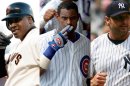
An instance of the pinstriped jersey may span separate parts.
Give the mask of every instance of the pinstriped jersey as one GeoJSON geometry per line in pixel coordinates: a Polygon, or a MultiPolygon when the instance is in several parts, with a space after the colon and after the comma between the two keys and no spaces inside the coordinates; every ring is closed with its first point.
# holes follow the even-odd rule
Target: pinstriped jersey
{"type": "MultiPolygon", "coordinates": [[[[41,86],[87,86],[86,83],[87,77],[87,73],[88,69],[87,69],[89,61],[89,40],[84,36],[80,34],[80,38],[75,42],[74,43],[68,40],[67,44],[62,48],[58,50],[50,62],[50,63],[47,70],[46,71],[41,77],[41,86]]],[[[55,30],[53,30],[47,33],[43,34],[44,35],[42,39],[44,39],[43,48],[43,53],[48,46],[48,42],[51,41],[52,41],[53,37],[55,34],[55,30]]]]}
{"type": "Polygon", "coordinates": [[[130,36],[123,42],[119,44],[115,44],[109,40],[108,35],[109,34],[105,34],[100,36],[91,43],[91,63],[90,61],[91,69],[91,74],[90,72],[91,77],[95,75],[96,73],[101,72],[106,72],[107,74],[105,86],[130,86],[130,36]]]}

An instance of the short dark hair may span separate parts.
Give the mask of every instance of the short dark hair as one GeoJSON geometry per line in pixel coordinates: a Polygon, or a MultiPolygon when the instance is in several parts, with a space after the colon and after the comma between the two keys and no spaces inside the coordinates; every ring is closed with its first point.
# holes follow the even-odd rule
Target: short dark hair
{"type": "Polygon", "coordinates": [[[66,10],[74,9],[77,13],[78,15],[78,8],[76,4],[72,2],[68,1],[66,1],[62,2],[58,7],[58,11],[57,9],[58,14],[60,14],[61,9],[68,9],[66,10]]]}

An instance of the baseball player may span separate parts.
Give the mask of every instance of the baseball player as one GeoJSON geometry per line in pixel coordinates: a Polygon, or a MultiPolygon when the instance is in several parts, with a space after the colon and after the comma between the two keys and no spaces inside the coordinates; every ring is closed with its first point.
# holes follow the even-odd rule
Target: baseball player
{"type": "MultiPolygon", "coordinates": [[[[87,7],[85,6],[88,6],[88,10],[90,6],[90,2],[87,2],[87,0],[83,2],[85,3],[84,6],[81,6],[82,2],[82,0],[78,1],[79,0],[52,0],[48,2],[43,8],[40,13],[40,27],[41,33],[44,33],[54,29],[54,28],[58,28],[59,27],[59,23],[58,23],[56,18],[55,17],[57,10],[59,4],[64,1],[72,1],[76,3],[78,5],[79,9],[79,10],[83,10],[87,7]]],[[[83,25],[83,22],[81,20],[82,17],[80,17],[78,23],[76,31],[77,31],[85,35],[87,35],[86,32],[88,31],[84,30],[83,25]],[[81,29],[82,27],[83,29],[81,29]]],[[[90,16],[86,14],[87,16],[86,18],[84,11],[80,11],[79,11],[83,17],[84,19],[85,17],[84,21],[85,19],[88,23],[89,21],[90,20],[88,16],[90,16]]],[[[89,10],[88,11],[87,13],[89,14],[89,10]]],[[[87,11],[85,9],[85,13],[87,11]]]]}
{"type": "MultiPolygon", "coordinates": [[[[58,28],[64,28],[66,25],[66,28],[70,27],[70,29],[66,31],[68,32],[67,37],[61,36],[63,39],[64,40],[60,40],[60,38],[56,39],[55,38],[54,36],[60,31],[56,29],[55,29],[51,31],[44,34],[43,35],[41,39],[44,39],[44,45],[47,45],[42,47],[44,57],[45,57],[51,60],[49,65],[48,67],[41,76],[41,86],[87,86],[88,68],[90,60],[89,55],[89,45],[90,41],[83,35],[77,32],[75,32],[75,28],[76,29],[79,16],[78,11],[77,5],[72,2],[62,2],[58,7],[58,13],[56,17],[61,26],[58,28]],[[56,44],[54,41],[57,41],[56,44]],[[58,48],[60,47],[61,49],[58,48]],[[52,52],[54,53],[49,53],[52,52]],[[54,40],[53,39],[54,37],[54,40]],[[59,46],[56,46],[57,45],[59,46]]],[[[60,33],[59,34],[60,36],[60,33]]]]}
{"type": "Polygon", "coordinates": [[[33,13],[31,8],[28,4],[21,2],[16,2],[9,5],[6,10],[6,17],[1,21],[6,21],[6,25],[9,30],[11,31],[15,38],[21,39],[20,40],[20,42],[13,48],[9,54],[9,57],[8,57],[4,59],[4,55],[6,46],[10,43],[9,39],[10,37],[6,36],[2,33],[0,33],[0,68],[3,70],[0,70],[0,77],[2,77],[7,76],[7,80],[5,84],[5,86],[40,86],[40,70],[42,67],[43,69],[45,65],[41,65],[42,61],[41,58],[42,58],[39,53],[40,52],[40,48],[38,48],[35,46],[39,44],[34,40],[38,39],[35,37],[39,36],[39,29],[36,29],[34,22],[33,13]]]}
{"type": "MultiPolygon", "coordinates": [[[[43,29],[45,25],[48,21],[54,17],[57,10],[58,5],[63,1],[73,1],[71,0],[52,0],[48,2],[42,9],[40,13],[40,20],[41,18],[40,23],[40,28],[42,28],[43,29]]],[[[54,28],[56,27],[52,27],[52,29],[54,28]]],[[[50,23],[52,23],[51,21],[50,23]]],[[[56,21],[56,20],[55,19],[55,21],[56,21]]],[[[57,24],[56,23],[56,25],[57,25],[57,24]]],[[[48,27],[47,26],[47,28],[48,28],[48,27]]]]}
{"type": "Polygon", "coordinates": [[[121,1],[113,1],[108,7],[106,11],[105,21],[108,26],[110,30],[109,32],[100,36],[93,41],[92,40],[91,47],[91,60],[90,64],[91,70],[90,76],[91,74],[91,85],[94,86],[129,86],[130,84],[130,34],[128,29],[129,25],[129,7],[128,3],[121,1]]]}

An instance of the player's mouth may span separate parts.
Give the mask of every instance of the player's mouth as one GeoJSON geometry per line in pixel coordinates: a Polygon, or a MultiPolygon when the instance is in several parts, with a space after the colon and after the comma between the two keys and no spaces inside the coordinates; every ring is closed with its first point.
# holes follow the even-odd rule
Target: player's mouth
{"type": "Polygon", "coordinates": [[[121,26],[121,28],[129,28],[126,26],[121,26]]]}

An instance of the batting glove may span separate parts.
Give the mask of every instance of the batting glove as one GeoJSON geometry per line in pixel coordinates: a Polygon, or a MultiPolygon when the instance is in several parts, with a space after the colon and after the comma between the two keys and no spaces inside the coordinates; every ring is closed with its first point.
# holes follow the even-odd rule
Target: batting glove
{"type": "Polygon", "coordinates": [[[56,35],[55,35],[53,40],[48,43],[49,45],[49,46],[45,51],[43,54],[51,60],[54,55],[56,52],[57,51],[61,48],[65,47],[64,46],[67,42],[67,38],[68,38],[67,34],[73,29],[73,27],[69,25],[68,24],[65,28],[56,35]]]}

